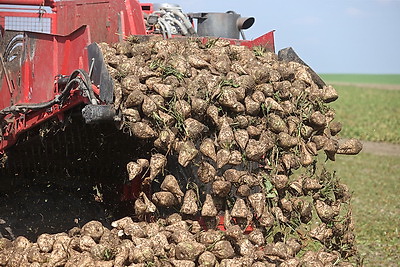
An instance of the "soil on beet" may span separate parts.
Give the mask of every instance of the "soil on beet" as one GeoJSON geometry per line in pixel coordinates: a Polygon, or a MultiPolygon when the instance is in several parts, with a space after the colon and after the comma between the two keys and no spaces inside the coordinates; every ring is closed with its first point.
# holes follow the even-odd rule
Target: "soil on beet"
{"type": "MultiPolygon", "coordinates": [[[[43,154],[51,157],[59,168],[53,172],[56,176],[49,179],[34,179],[25,174],[25,183],[17,180],[5,196],[4,202],[14,204],[9,208],[4,204],[4,213],[10,215],[1,221],[7,236],[12,239],[21,233],[33,240],[40,232],[58,233],[79,226],[65,235],[57,235],[50,257],[55,262],[60,260],[53,257],[64,252],[60,246],[66,240],[73,239],[71,252],[80,257],[112,235],[115,240],[111,247],[116,251],[114,265],[120,266],[138,262],[161,266],[166,257],[176,267],[175,260],[191,261],[191,267],[208,244],[213,246],[210,250],[222,266],[252,265],[256,261],[284,266],[293,261],[298,265],[314,261],[316,266],[356,257],[349,189],[316,161],[318,154],[325,153],[330,160],[335,161],[335,154],[358,154],[363,146],[357,139],[345,144],[335,138],[341,125],[333,121],[336,113],[327,105],[339,97],[332,86],[321,87],[314,82],[306,66],[293,62],[278,61],[277,55],[263,50],[258,51],[232,45],[227,41],[217,39],[208,46],[191,40],[164,40],[154,39],[142,44],[126,42],[112,45],[100,44],[109,72],[116,83],[114,106],[123,115],[118,127],[131,139],[126,142],[116,142],[126,138],[111,132],[105,135],[101,129],[92,131],[83,142],[75,143],[81,139],[82,129],[78,127],[68,147],[61,140],[62,152],[53,154],[53,148],[43,154]],[[146,253],[157,248],[160,242],[145,245],[144,238],[153,238],[156,232],[164,232],[167,249],[159,254],[146,253]],[[219,216],[223,216],[226,233],[219,233],[209,242],[201,243],[201,233],[208,235],[216,232],[219,216]],[[230,71],[224,67],[215,65],[211,58],[221,54],[225,55],[225,61],[233,61],[230,71]],[[250,236],[234,233],[247,231],[250,226],[267,242],[265,246],[250,236]],[[140,260],[128,255],[131,250],[142,255],[140,260]],[[136,81],[127,81],[133,72],[137,77],[136,81]],[[313,243],[319,244],[319,252],[313,252],[313,243]],[[87,223],[80,229],[83,223],[93,219],[101,221],[87,223]],[[198,215],[204,222],[204,228],[199,224],[198,215]],[[110,226],[117,229],[108,230],[101,225],[110,226]],[[202,107],[194,99],[201,99],[202,107]],[[46,227],[39,230],[40,222],[46,227]],[[196,237],[201,244],[193,243],[196,237]],[[124,185],[133,185],[128,189],[124,185]]],[[[48,169],[53,169],[48,160],[35,154],[25,159],[33,170],[41,169],[45,177],[49,177],[48,169]]],[[[7,257],[28,243],[22,238],[17,238],[13,247],[3,250],[3,263],[7,257]]],[[[25,162],[11,153],[9,162],[25,162]]],[[[7,262],[17,261],[18,257],[10,257],[7,262]]],[[[74,262],[62,254],[63,261],[74,262]]]]}

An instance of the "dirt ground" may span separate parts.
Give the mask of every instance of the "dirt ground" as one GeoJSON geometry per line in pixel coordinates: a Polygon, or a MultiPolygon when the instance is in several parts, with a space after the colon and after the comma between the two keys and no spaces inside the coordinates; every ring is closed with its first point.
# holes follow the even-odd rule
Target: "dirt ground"
{"type": "MultiPolygon", "coordinates": [[[[400,156],[400,145],[388,143],[378,142],[362,141],[363,147],[362,153],[368,153],[377,155],[392,156],[400,156]]],[[[335,82],[334,81],[333,85],[354,86],[362,88],[371,88],[381,90],[400,90],[400,85],[396,84],[379,84],[357,83],[335,82]]]]}
{"type": "Polygon", "coordinates": [[[348,86],[353,86],[363,88],[370,88],[384,90],[400,90],[400,85],[396,84],[377,84],[361,83],[357,83],[339,82],[334,82],[333,85],[348,86]]]}
{"type": "Polygon", "coordinates": [[[389,156],[396,156],[400,157],[400,145],[387,143],[376,142],[362,141],[363,145],[363,148],[362,153],[366,153],[378,155],[389,156]]]}
{"type": "Polygon", "coordinates": [[[43,184],[29,184],[22,186],[11,192],[4,192],[0,193],[0,230],[0,237],[5,237],[12,240],[21,235],[25,236],[32,241],[36,241],[37,236],[43,233],[55,233],[68,230],[76,226],[81,226],[91,220],[98,220],[107,225],[110,223],[108,219],[109,215],[106,207],[103,203],[95,201],[95,198],[90,188],[78,187],[64,187],[53,183],[43,184]]]}

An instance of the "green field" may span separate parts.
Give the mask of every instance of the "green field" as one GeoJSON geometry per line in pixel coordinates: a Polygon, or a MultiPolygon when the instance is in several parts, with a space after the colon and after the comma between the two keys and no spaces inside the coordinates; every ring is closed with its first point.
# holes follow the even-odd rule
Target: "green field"
{"type": "Polygon", "coordinates": [[[328,83],[333,83],[338,82],[343,83],[354,83],[377,84],[400,84],[400,74],[320,74],[321,78],[328,83]]]}
{"type": "Polygon", "coordinates": [[[336,170],[338,177],[346,184],[347,184],[353,193],[352,203],[354,220],[355,220],[357,246],[361,255],[364,259],[365,266],[398,266],[397,263],[400,262],[400,203],[398,200],[398,194],[400,191],[399,174],[400,166],[400,157],[380,156],[363,153],[357,156],[338,156],[335,162],[327,164],[329,170],[336,170]]]}
{"type": "MultiPolygon", "coordinates": [[[[353,199],[352,203],[356,229],[356,239],[360,253],[364,260],[364,266],[399,266],[400,258],[400,202],[397,197],[400,192],[400,156],[381,156],[363,153],[357,156],[338,156],[336,162],[327,163],[328,169],[335,170],[344,183],[348,185],[353,192],[353,199]]],[[[362,140],[377,141],[400,144],[400,90],[389,90],[366,88],[349,85],[336,85],[335,87],[339,94],[339,99],[331,104],[336,110],[336,120],[343,122],[343,129],[339,136],[348,138],[355,137],[362,140]]],[[[343,83],[400,84],[400,75],[354,75],[330,74],[328,75],[321,75],[326,82],[331,83],[338,82],[343,83]]]]}
{"type": "Polygon", "coordinates": [[[358,138],[362,140],[372,141],[387,142],[400,144],[400,90],[381,90],[351,86],[336,85],[335,87],[339,95],[339,99],[330,105],[336,110],[336,120],[343,122],[343,129],[340,135],[347,138],[351,137],[358,138]]]}

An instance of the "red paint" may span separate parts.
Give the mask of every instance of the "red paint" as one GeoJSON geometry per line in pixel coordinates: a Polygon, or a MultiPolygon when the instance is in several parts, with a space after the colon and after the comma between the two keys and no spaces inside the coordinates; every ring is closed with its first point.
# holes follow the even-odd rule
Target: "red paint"
{"type": "Polygon", "coordinates": [[[48,6],[54,6],[54,1],[52,0],[0,0],[0,4],[20,5],[32,5],[39,6],[43,5],[48,6]]]}
{"type": "Polygon", "coordinates": [[[57,16],[57,34],[68,34],[73,31],[78,27],[82,25],[88,25],[90,29],[92,42],[106,42],[111,43],[119,41],[119,36],[122,34],[126,36],[133,35],[142,35],[146,34],[145,26],[140,4],[135,0],[128,0],[124,1],[118,0],[106,0],[102,1],[94,0],[77,0],[73,1],[64,1],[56,2],[55,8],[57,16]],[[123,20],[123,26],[119,29],[119,20],[123,20]]]}
{"type": "MultiPolygon", "coordinates": [[[[12,94],[7,90],[3,90],[8,87],[4,77],[0,91],[0,99],[8,102],[0,101],[0,110],[10,106],[11,101],[15,104],[30,103],[39,103],[52,100],[58,92],[56,89],[56,76],[60,74],[65,75],[69,75],[82,64],[83,68],[88,69],[88,63],[79,59],[87,58],[86,46],[91,43],[89,33],[86,27],[82,27],[68,36],[63,36],[35,33],[25,33],[24,44],[25,51],[23,51],[25,57],[20,69],[17,69],[10,77],[18,86],[18,76],[20,76],[21,83],[12,94]],[[70,45],[68,40],[73,40],[70,45]]],[[[88,100],[79,95],[78,91],[73,92],[70,100],[62,107],[53,106],[53,108],[41,111],[31,112],[27,114],[10,114],[6,116],[4,122],[7,121],[7,125],[3,127],[3,137],[0,142],[0,151],[3,151],[12,145],[17,141],[18,135],[32,127],[65,111],[88,100]]]]}
{"type": "MultiPolygon", "coordinates": [[[[225,224],[224,226],[224,221],[225,219],[223,215],[218,215],[220,216],[217,216],[219,220],[218,222],[217,229],[221,231],[226,231],[225,224]]],[[[208,230],[206,224],[204,217],[199,217],[198,220],[200,225],[203,229],[208,230]]],[[[254,230],[253,225],[250,223],[246,228],[244,232],[246,234],[248,234],[254,230]]],[[[232,220],[235,224],[235,220],[233,217],[232,220]]]]}
{"type": "MultiPolygon", "coordinates": [[[[86,46],[93,42],[116,42],[120,39],[119,32],[125,35],[138,34],[146,34],[145,26],[140,4],[135,0],[117,1],[111,0],[107,1],[89,0],[63,1],[56,2],[48,0],[34,0],[8,1],[0,0],[0,4],[14,4],[38,6],[44,4],[52,7],[53,13],[46,13],[40,14],[40,18],[49,18],[51,22],[50,29],[52,34],[30,33],[24,32],[20,44],[23,49],[20,53],[21,65],[10,68],[11,63],[6,63],[7,74],[2,77],[0,93],[0,110],[15,104],[30,103],[39,103],[49,101],[55,97],[58,92],[55,81],[58,75],[69,75],[76,69],[81,68],[88,71],[87,54],[86,46]],[[120,16],[122,28],[118,28],[120,16]],[[83,25],[89,25],[84,28],[79,28],[83,25]]],[[[19,134],[38,124],[55,116],[61,118],[64,111],[88,100],[74,95],[71,100],[61,108],[54,107],[48,110],[33,112],[26,114],[10,114],[6,116],[3,125],[3,137],[0,141],[0,153],[15,143],[19,134]]],[[[39,9],[32,7],[2,7],[5,12],[0,12],[0,25],[3,33],[6,26],[6,17],[39,18],[39,9]]],[[[6,32],[5,34],[11,38],[14,33],[6,32]]]]}
{"type": "Polygon", "coordinates": [[[275,52],[274,35],[274,31],[271,31],[253,40],[249,41],[246,40],[241,42],[241,46],[242,45],[249,47],[259,46],[263,46],[272,52],[275,52]]]}
{"type": "MultiPolygon", "coordinates": [[[[7,17],[36,18],[47,18],[51,20],[50,28],[51,34],[47,34],[27,32],[22,33],[23,38],[19,42],[21,50],[18,58],[14,62],[22,62],[17,64],[6,63],[6,75],[2,76],[0,92],[0,110],[16,104],[39,103],[50,101],[59,93],[56,82],[56,77],[60,75],[69,75],[76,69],[80,68],[88,71],[87,53],[86,46],[93,42],[106,42],[111,43],[119,41],[123,37],[134,34],[139,35],[147,35],[142,12],[142,6],[137,0],[77,0],[73,1],[31,0],[10,1],[0,0],[0,4],[32,5],[33,6],[9,7],[0,7],[6,12],[0,12],[0,27],[3,34],[7,17]],[[39,6],[43,4],[52,7],[52,13],[39,13],[39,6]],[[83,24],[88,26],[82,28],[83,24]]],[[[64,111],[87,100],[79,96],[74,95],[70,101],[61,108],[55,107],[41,111],[31,112],[27,114],[9,114],[4,119],[2,129],[3,137],[0,141],[0,153],[14,144],[21,133],[38,124],[55,116],[61,117],[64,111]]],[[[16,33],[7,31],[3,39],[12,38],[16,33]]],[[[99,90],[93,90],[98,94],[99,90]]]]}

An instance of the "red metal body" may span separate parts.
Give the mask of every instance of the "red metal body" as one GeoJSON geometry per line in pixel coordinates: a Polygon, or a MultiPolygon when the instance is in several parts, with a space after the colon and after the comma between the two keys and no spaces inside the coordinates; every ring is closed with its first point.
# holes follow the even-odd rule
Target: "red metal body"
{"type": "MultiPolygon", "coordinates": [[[[130,35],[147,35],[143,13],[151,13],[153,9],[153,4],[141,4],[135,0],[77,0],[73,1],[31,0],[8,1],[0,0],[0,4],[8,4],[0,7],[0,26],[2,34],[0,49],[0,72],[1,76],[0,101],[0,111],[15,104],[40,103],[52,100],[60,93],[57,83],[58,78],[64,75],[70,75],[75,69],[82,69],[89,72],[87,56],[87,46],[93,42],[117,42],[130,35]]],[[[76,90],[72,90],[70,99],[61,106],[57,105],[41,110],[25,113],[12,113],[0,119],[0,154],[17,142],[19,134],[53,117],[63,118],[64,111],[88,100],[76,90]]],[[[274,41],[272,31],[252,41],[242,40],[231,40],[232,43],[248,46],[263,45],[274,51],[274,41]]]]}
{"type": "MultiPolygon", "coordinates": [[[[86,46],[93,42],[116,42],[129,35],[145,35],[146,31],[140,4],[135,0],[121,1],[106,1],[88,0],[66,1],[57,2],[40,0],[10,1],[1,0],[0,4],[9,4],[5,6],[0,6],[0,24],[2,35],[0,48],[2,56],[0,64],[1,81],[0,96],[0,110],[16,104],[35,103],[41,103],[53,99],[59,92],[56,81],[60,75],[69,75],[75,69],[89,70],[86,46]],[[46,12],[42,12],[42,4],[48,6],[46,12]],[[40,6],[10,6],[11,4],[24,5],[35,5],[40,6]],[[33,31],[41,31],[45,33],[31,32],[33,31]],[[49,8],[51,12],[47,12],[49,8]]],[[[0,153],[17,142],[19,134],[35,126],[52,117],[57,116],[61,119],[64,111],[80,103],[84,103],[87,99],[81,96],[79,92],[73,91],[70,100],[61,107],[56,105],[49,109],[22,114],[10,114],[1,120],[0,153]]]]}
{"type": "Polygon", "coordinates": [[[4,0],[0,0],[0,4],[5,4],[22,5],[38,5],[36,6],[45,5],[52,6],[54,5],[54,1],[52,0],[16,0],[10,1],[4,0]]]}
{"type": "MultiPolygon", "coordinates": [[[[89,29],[84,26],[67,36],[54,35],[29,32],[24,32],[24,49],[20,51],[16,59],[10,62],[3,62],[5,67],[2,72],[3,76],[0,93],[0,105],[1,109],[10,106],[10,104],[33,103],[39,103],[53,99],[60,92],[55,81],[57,75],[63,73],[67,74],[78,68],[87,68],[87,62],[85,52],[85,48],[90,42],[89,29]],[[17,65],[15,70],[13,68],[12,63],[17,65]],[[72,48],[71,40],[74,40],[72,48]],[[18,66],[18,61],[22,64],[18,66]],[[7,82],[10,81],[11,87],[7,82]]],[[[11,146],[16,142],[19,133],[37,125],[51,117],[58,115],[62,120],[62,113],[61,112],[87,100],[77,92],[72,90],[70,99],[62,107],[55,105],[49,109],[41,110],[24,114],[10,114],[4,118],[2,128],[1,150],[11,146]]],[[[7,31],[3,38],[8,39],[7,36],[15,34],[7,31]]]]}

